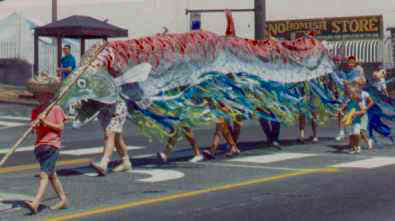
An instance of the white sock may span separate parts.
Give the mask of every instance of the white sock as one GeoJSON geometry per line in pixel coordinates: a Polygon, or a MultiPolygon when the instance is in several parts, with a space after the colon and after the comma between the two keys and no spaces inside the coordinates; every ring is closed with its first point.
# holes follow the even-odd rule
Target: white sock
{"type": "Polygon", "coordinates": [[[301,130],[300,131],[300,135],[303,139],[304,138],[304,134],[305,136],[304,131],[303,129],[301,130]]]}
{"type": "Polygon", "coordinates": [[[123,163],[124,162],[129,162],[130,160],[130,159],[128,155],[124,156],[122,158],[123,163]]]}
{"type": "Polygon", "coordinates": [[[103,157],[101,161],[103,163],[108,164],[110,160],[109,159],[108,157],[103,157]]]}

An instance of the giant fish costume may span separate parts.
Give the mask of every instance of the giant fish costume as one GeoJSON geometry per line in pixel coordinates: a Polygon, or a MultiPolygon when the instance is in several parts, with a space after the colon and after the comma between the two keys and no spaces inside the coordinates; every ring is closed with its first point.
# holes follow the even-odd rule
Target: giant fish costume
{"type": "MultiPolygon", "coordinates": [[[[272,119],[274,114],[279,121],[289,124],[296,120],[298,112],[310,109],[302,96],[289,90],[299,83],[315,79],[333,72],[335,68],[332,58],[323,44],[310,36],[301,37],[294,41],[285,41],[272,39],[262,40],[252,40],[235,37],[233,19],[230,12],[226,12],[228,24],[226,37],[205,31],[173,34],[163,34],[137,39],[113,41],[108,43],[91,64],[87,64],[86,59],[82,58],[81,67],[90,65],[88,71],[82,74],[77,83],[71,87],[61,104],[75,115],[74,125],[81,126],[93,119],[103,106],[113,104],[122,98],[128,105],[129,118],[138,125],[145,135],[170,136],[180,125],[193,127],[213,122],[220,117],[232,117],[239,115],[249,118],[255,116],[272,119]],[[230,112],[224,113],[220,107],[227,106],[230,112]],[[70,108],[77,102],[83,104],[76,108],[70,108]]],[[[89,58],[100,45],[92,46],[85,56],[89,58]]],[[[77,77],[72,75],[64,81],[64,87],[77,77]]]]}

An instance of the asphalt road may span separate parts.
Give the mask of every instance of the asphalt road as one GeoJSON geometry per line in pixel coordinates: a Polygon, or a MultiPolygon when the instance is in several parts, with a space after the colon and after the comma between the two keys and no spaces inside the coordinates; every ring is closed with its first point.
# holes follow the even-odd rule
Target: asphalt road
{"type": "MultiPolygon", "coordinates": [[[[46,208],[56,202],[56,194],[51,190],[47,193],[38,215],[31,216],[21,201],[34,196],[38,183],[34,176],[38,168],[31,149],[34,139],[30,136],[26,141],[0,171],[0,221],[43,220],[173,220],[304,220],[395,220],[394,181],[395,152],[394,145],[384,140],[374,151],[363,150],[362,154],[352,155],[340,150],[343,143],[334,141],[332,137],[337,133],[333,123],[319,129],[320,143],[307,142],[302,144],[297,142],[297,128],[281,128],[281,148],[270,147],[266,144],[264,135],[256,122],[246,122],[240,138],[241,155],[230,159],[220,153],[216,160],[193,164],[186,161],[193,156],[189,146],[184,140],[179,142],[169,164],[159,164],[154,153],[163,149],[163,144],[157,141],[149,142],[147,138],[141,136],[133,125],[127,124],[125,135],[134,169],[131,173],[111,173],[105,177],[99,177],[89,165],[90,161],[100,157],[103,135],[96,121],[87,127],[77,130],[67,127],[64,133],[64,145],[58,165],[58,172],[71,203],[71,208],[58,211],[51,211],[46,208]]],[[[0,157],[4,156],[7,150],[27,128],[30,107],[0,104],[0,157]]],[[[196,138],[203,149],[210,146],[213,128],[195,128],[196,138]]]]}

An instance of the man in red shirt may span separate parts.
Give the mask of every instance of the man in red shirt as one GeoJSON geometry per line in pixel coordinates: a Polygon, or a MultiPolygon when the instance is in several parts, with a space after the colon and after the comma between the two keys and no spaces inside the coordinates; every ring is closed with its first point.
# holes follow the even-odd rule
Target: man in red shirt
{"type": "Polygon", "coordinates": [[[66,119],[64,112],[60,106],[56,105],[45,115],[43,113],[50,103],[50,102],[60,83],[47,77],[37,80],[29,80],[27,87],[35,96],[39,100],[39,105],[33,109],[31,117],[32,123],[34,126],[34,131],[36,135],[36,139],[34,152],[37,160],[39,161],[41,170],[40,173],[40,184],[36,195],[33,201],[28,201],[26,202],[33,214],[37,213],[39,206],[50,182],[60,199],[59,203],[49,208],[54,209],[60,209],[68,207],[68,201],[55,169],[56,162],[59,157],[59,149],[61,145],[61,134],[64,128],[64,123],[66,119]]]}

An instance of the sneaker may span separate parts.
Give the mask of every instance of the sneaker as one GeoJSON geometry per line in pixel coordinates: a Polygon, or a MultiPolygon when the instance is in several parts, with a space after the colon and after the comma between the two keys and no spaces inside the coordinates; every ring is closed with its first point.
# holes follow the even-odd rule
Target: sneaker
{"type": "Polygon", "coordinates": [[[314,142],[318,142],[318,138],[317,137],[313,137],[312,141],[314,142]]]}
{"type": "Polygon", "coordinates": [[[361,152],[361,147],[359,145],[356,149],[356,152],[359,153],[361,152]]]}
{"type": "Polygon", "coordinates": [[[356,150],[352,150],[348,153],[351,154],[355,154],[356,152],[356,150]]]}
{"type": "Polygon", "coordinates": [[[168,159],[167,158],[167,157],[164,153],[160,152],[157,153],[157,157],[162,163],[166,163],[168,159]]]}
{"type": "Polygon", "coordinates": [[[209,150],[205,150],[204,149],[203,154],[205,158],[205,159],[210,160],[212,160],[216,158],[214,154],[209,150]]]}
{"type": "Polygon", "coordinates": [[[370,151],[373,147],[373,140],[372,139],[368,139],[368,148],[370,151]]]}
{"type": "Polygon", "coordinates": [[[104,163],[100,161],[101,162],[93,162],[92,161],[91,166],[95,168],[100,175],[105,176],[107,175],[107,164],[104,163]]]}
{"type": "Polygon", "coordinates": [[[280,146],[279,142],[275,141],[272,142],[273,146],[278,147],[280,146]]]}
{"type": "Polygon", "coordinates": [[[200,162],[204,160],[204,157],[201,155],[197,155],[199,156],[194,156],[193,158],[188,161],[191,163],[195,163],[200,162]]]}
{"type": "Polygon", "coordinates": [[[117,166],[112,170],[115,172],[122,172],[129,171],[133,168],[132,167],[130,160],[126,160],[128,161],[122,161],[122,163],[117,166]]]}
{"type": "Polygon", "coordinates": [[[335,139],[338,141],[343,140],[345,136],[343,135],[338,135],[335,139]]]}

